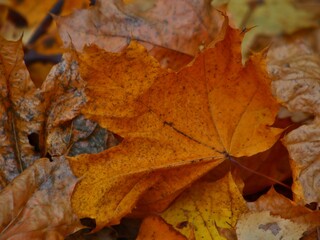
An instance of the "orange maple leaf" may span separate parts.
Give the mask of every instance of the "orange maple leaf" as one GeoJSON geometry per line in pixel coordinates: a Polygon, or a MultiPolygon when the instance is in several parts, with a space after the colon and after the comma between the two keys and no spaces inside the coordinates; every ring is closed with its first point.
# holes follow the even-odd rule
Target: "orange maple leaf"
{"type": "Polygon", "coordinates": [[[102,126],[124,138],[121,144],[98,154],[83,154],[69,159],[74,174],[81,179],[75,189],[72,199],[72,205],[79,217],[96,218],[97,230],[106,225],[116,224],[136,206],[140,209],[150,209],[161,211],[186,187],[230,156],[249,156],[270,148],[277,140],[282,130],[270,127],[279,108],[270,91],[270,80],[267,75],[262,54],[256,54],[247,62],[246,66],[242,67],[240,47],[243,33],[230,28],[226,21],[217,41],[196,57],[192,63],[178,72],[173,72],[160,68],[159,64],[153,57],[149,56],[143,47],[133,41],[123,53],[108,53],[95,46],[86,47],[79,57],[80,73],[87,82],[87,94],[89,101],[81,111],[87,118],[95,120],[102,126]]]}

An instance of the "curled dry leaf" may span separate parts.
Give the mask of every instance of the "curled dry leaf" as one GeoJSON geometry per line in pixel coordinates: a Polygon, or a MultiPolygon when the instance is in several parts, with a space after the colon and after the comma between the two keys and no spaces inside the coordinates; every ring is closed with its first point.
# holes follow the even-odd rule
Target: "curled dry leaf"
{"type": "Polygon", "coordinates": [[[292,201],[289,199],[278,193],[272,188],[268,192],[268,193],[262,196],[256,201],[248,204],[250,211],[269,211],[270,214],[280,216],[281,218],[288,219],[296,223],[307,224],[309,229],[315,228],[320,225],[320,211],[313,211],[292,201]]]}
{"type": "Polygon", "coordinates": [[[197,54],[200,46],[207,46],[214,38],[217,34],[222,22],[222,15],[212,8],[209,0],[193,1],[195,0],[177,1],[164,0],[142,1],[127,1],[115,0],[105,1],[97,0],[95,6],[85,10],[76,11],[70,16],[56,18],[57,23],[61,38],[65,46],[69,46],[72,43],[77,50],[82,50],[85,45],[93,43],[107,51],[116,52],[121,50],[128,45],[131,39],[135,39],[145,46],[164,66],[168,66],[174,69],[178,69],[182,66],[191,61],[193,56],[197,54]]]}
{"type": "Polygon", "coordinates": [[[74,52],[70,51],[63,55],[63,61],[53,67],[46,79],[41,88],[42,104],[42,113],[44,116],[44,123],[41,131],[43,155],[48,153],[52,156],[59,156],[67,154],[68,151],[72,144],[71,137],[72,139],[72,120],[80,114],[80,109],[86,101],[86,99],[84,91],[85,83],[79,74],[79,68],[78,64],[74,59],[76,58],[74,52]]]}
{"type": "Polygon", "coordinates": [[[10,181],[31,164],[35,159],[39,158],[39,154],[35,153],[33,146],[29,145],[28,135],[40,128],[41,124],[40,111],[40,96],[39,92],[35,87],[30,77],[23,60],[23,51],[21,41],[13,42],[0,38],[0,89],[1,93],[0,114],[0,137],[1,141],[0,152],[0,189],[6,186],[10,181]]]}
{"type": "Polygon", "coordinates": [[[215,46],[211,46],[198,56],[192,64],[176,73],[160,68],[159,64],[154,58],[150,57],[142,46],[133,41],[123,53],[108,53],[95,46],[86,47],[79,58],[81,76],[87,81],[86,93],[89,100],[81,112],[88,118],[96,121],[102,126],[124,138],[120,145],[98,154],[81,155],[69,159],[72,169],[76,176],[81,178],[73,193],[72,204],[79,217],[90,217],[96,219],[97,229],[107,225],[118,223],[121,218],[130,212],[136,204],[149,206],[178,193],[201,176],[230,156],[249,156],[269,148],[276,142],[282,130],[270,127],[274,120],[278,107],[270,92],[270,81],[265,71],[265,65],[261,54],[254,55],[244,68],[242,65],[240,49],[242,32],[229,28],[226,22],[215,46]]]}
{"type": "Polygon", "coordinates": [[[45,158],[39,159],[31,166],[15,179],[0,193],[0,240],[45,239],[60,239],[82,227],[78,219],[72,210],[70,203],[71,194],[76,180],[71,172],[67,161],[62,157],[52,162],[45,158]]]}
{"type": "Polygon", "coordinates": [[[248,211],[247,206],[241,193],[233,179],[231,173],[229,173],[221,179],[215,182],[200,182],[193,185],[180,196],[165,212],[161,214],[162,218],[189,239],[226,239],[218,232],[224,229],[234,230],[237,221],[240,215],[248,211]]]}
{"type": "MultiPolygon", "coordinates": [[[[0,194],[1,208],[0,214],[1,226],[0,239],[43,239],[55,236],[56,239],[60,239],[64,236],[71,233],[79,228],[80,224],[72,211],[69,198],[75,182],[75,178],[70,171],[67,163],[62,155],[67,153],[72,144],[68,139],[73,139],[74,143],[79,140],[75,135],[82,136],[81,129],[77,131],[72,131],[72,120],[79,115],[80,108],[85,101],[84,90],[84,81],[80,78],[77,68],[77,63],[71,60],[72,53],[66,53],[63,61],[54,67],[41,89],[36,90],[24,65],[21,41],[15,42],[9,42],[1,39],[0,46],[1,91],[2,99],[0,114],[3,124],[1,130],[1,176],[5,187],[0,194]],[[32,135],[39,136],[41,141],[37,151],[29,143],[28,136],[32,135]],[[39,149],[44,156],[47,152],[54,157],[52,163],[47,159],[41,159],[32,164],[40,155],[39,149]],[[18,161],[26,170],[9,185],[5,182],[12,180],[18,173],[19,167],[18,161]]],[[[95,138],[104,138],[103,133],[95,138]]],[[[95,135],[90,132],[85,137],[95,135]]],[[[94,152],[91,147],[87,152],[94,152]]],[[[105,149],[99,146],[99,150],[105,149]]]]}
{"type": "Polygon", "coordinates": [[[319,144],[320,134],[319,128],[320,106],[319,94],[320,90],[320,55],[314,52],[310,44],[301,38],[295,40],[289,41],[284,40],[270,49],[269,54],[269,70],[275,79],[272,84],[274,94],[280,101],[280,102],[292,112],[303,112],[308,113],[314,116],[314,120],[306,124],[291,132],[284,138],[284,142],[289,152],[291,159],[291,166],[293,173],[293,181],[294,179],[293,190],[296,201],[303,203],[320,202],[320,183],[319,179],[320,159],[320,148],[319,144]]]}
{"type": "MultiPolygon", "coordinates": [[[[262,215],[266,211],[273,216],[281,217],[281,221],[286,220],[290,220],[290,224],[295,228],[291,229],[292,233],[296,233],[295,229],[300,231],[300,235],[307,231],[315,231],[320,224],[320,211],[313,211],[290,200],[282,195],[278,193],[272,188],[271,188],[268,193],[262,196],[256,201],[252,203],[248,203],[248,206],[251,212],[261,213],[262,215]]],[[[256,220],[258,224],[263,224],[260,220],[264,218],[261,216],[256,220]]],[[[243,228],[243,223],[239,223],[239,229],[243,228]]],[[[270,228],[263,230],[272,230],[271,225],[270,228]]],[[[242,222],[247,217],[243,216],[242,222]]],[[[278,234],[276,239],[281,239],[278,234]]],[[[276,224],[281,230],[280,225],[276,224]]],[[[263,220],[265,224],[268,221],[263,220]]],[[[277,219],[273,221],[278,222],[277,219]]],[[[297,238],[290,238],[293,239],[299,239],[297,238]]],[[[259,229],[263,229],[262,227],[259,229]]]]}

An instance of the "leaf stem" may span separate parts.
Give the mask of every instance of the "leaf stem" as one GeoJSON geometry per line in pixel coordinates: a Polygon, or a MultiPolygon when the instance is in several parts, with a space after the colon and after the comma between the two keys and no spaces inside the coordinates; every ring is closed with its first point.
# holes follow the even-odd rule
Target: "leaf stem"
{"type": "Polygon", "coordinates": [[[232,162],[236,164],[240,167],[250,172],[263,177],[267,179],[284,187],[290,190],[291,190],[291,188],[290,186],[279,181],[266,175],[262,173],[249,168],[243,165],[237,161],[231,156],[226,153],[225,154],[227,159],[228,159],[232,162]]]}

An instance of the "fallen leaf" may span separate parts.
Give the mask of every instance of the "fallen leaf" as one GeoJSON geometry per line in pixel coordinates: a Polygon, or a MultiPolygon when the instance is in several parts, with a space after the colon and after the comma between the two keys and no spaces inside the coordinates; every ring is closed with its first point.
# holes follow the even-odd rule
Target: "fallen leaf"
{"type": "Polygon", "coordinates": [[[305,207],[294,202],[289,199],[278,193],[272,188],[268,192],[268,193],[262,196],[256,201],[252,203],[248,203],[248,206],[251,211],[269,211],[271,215],[275,215],[285,219],[289,219],[295,223],[304,224],[308,225],[308,229],[311,229],[320,225],[320,211],[313,211],[305,207]]]}
{"type": "Polygon", "coordinates": [[[293,174],[293,190],[295,201],[299,202],[303,204],[314,202],[320,203],[319,184],[319,176],[318,172],[320,167],[319,160],[320,156],[319,147],[319,140],[320,136],[319,129],[319,115],[320,111],[319,106],[320,76],[319,68],[320,64],[320,55],[312,50],[312,45],[301,38],[297,38],[290,41],[283,41],[271,48],[268,57],[268,65],[269,71],[274,78],[272,85],[274,94],[285,107],[292,112],[304,112],[314,116],[314,120],[298,128],[286,135],[284,142],[288,150],[291,160],[291,166],[293,174]]]}
{"type": "Polygon", "coordinates": [[[177,231],[171,226],[166,223],[160,216],[151,216],[144,219],[141,225],[137,239],[138,240],[160,240],[164,239],[169,240],[184,240],[188,239],[186,238],[177,231]]]}
{"type": "Polygon", "coordinates": [[[73,60],[75,53],[71,52],[64,53],[63,57],[63,61],[53,67],[43,84],[41,88],[42,103],[41,108],[44,121],[43,126],[40,133],[42,145],[41,148],[44,156],[48,153],[52,156],[59,156],[66,155],[70,146],[72,145],[71,139],[72,135],[72,120],[80,114],[80,109],[86,101],[84,90],[85,84],[78,72],[78,63],[73,60]]]}
{"type": "Polygon", "coordinates": [[[95,218],[98,229],[106,225],[118,223],[121,217],[129,213],[136,204],[153,204],[179,192],[214,167],[230,156],[249,156],[269,148],[275,143],[282,130],[270,127],[277,112],[277,104],[271,95],[268,78],[264,69],[265,65],[261,54],[254,55],[244,68],[241,64],[241,32],[228,27],[226,22],[215,46],[207,49],[196,58],[192,64],[176,73],[161,68],[156,60],[148,55],[143,47],[133,41],[123,53],[108,53],[95,46],[90,46],[84,49],[84,53],[79,55],[80,71],[81,75],[87,82],[86,93],[89,99],[82,112],[88,118],[98,122],[102,126],[124,138],[120,145],[98,154],[80,155],[69,160],[75,175],[81,179],[73,192],[72,205],[80,218],[85,217],[95,218]]]}
{"type": "Polygon", "coordinates": [[[10,183],[0,194],[0,240],[39,239],[61,239],[67,235],[83,227],[74,213],[71,207],[70,200],[71,195],[76,179],[72,174],[66,160],[63,157],[52,162],[45,158],[36,160],[33,165],[26,170],[10,183]]]}
{"type": "Polygon", "coordinates": [[[23,60],[23,52],[21,40],[16,42],[7,41],[0,37],[0,85],[1,93],[0,116],[1,121],[0,134],[1,143],[0,154],[0,189],[6,186],[9,182],[26,168],[33,163],[35,159],[39,158],[39,154],[34,149],[34,147],[29,144],[28,135],[37,130],[41,124],[41,119],[39,119],[40,103],[39,91],[35,87],[30,77],[23,60]]]}
{"type": "MultiPolygon", "coordinates": [[[[245,200],[243,198],[241,193],[233,179],[230,173],[223,178],[215,182],[200,182],[193,185],[187,190],[163,213],[161,215],[166,222],[171,225],[189,239],[192,235],[196,239],[225,239],[222,235],[221,237],[219,230],[224,229],[230,229],[234,228],[240,215],[244,213],[248,210],[245,200]]],[[[148,228],[152,228],[150,224],[148,228]]]]}
{"type": "Polygon", "coordinates": [[[303,235],[303,233],[307,230],[307,226],[304,224],[298,224],[286,219],[277,216],[273,216],[267,211],[263,211],[261,212],[250,212],[245,214],[241,216],[237,224],[237,235],[238,239],[260,239],[281,240],[285,240],[300,239],[303,235]]]}
{"type": "MultiPolygon", "coordinates": [[[[3,189],[0,194],[1,210],[0,209],[1,230],[0,239],[39,239],[50,238],[59,239],[82,227],[72,211],[69,198],[73,189],[76,179],[72,174],[64,157],[72,146],[77,144],[79,139],[75,136],[83,135],[82,130],[72,131],[73,121],[80,113],[80,108],[85,101],[84,90],[84,84],[77,70],[77,63],[70,60],[72,53],[65,53],[63,61],[54,67],[41,89],[36,89],[23,62],[23,54],[21,41],[11,42],[1,39],[0,44],[1,63],[0,61],[2,101],[0,112],[3,123],[1,131],[1,181],[3,189]],[[40,139],[40,144],[30,145],[31,138],[40,139]],[[51,156],[52,163],[47,159],[38,159],[41,154],[51,156]],[[18,176],[20,165],[22,174],[18,176]],[[68,137],[74,142],[67,142],[68,137]]],[[[92,147],[87,152],[94,152],[92,147]]],[[[102,146],[99,150],[105,150],[102,146]]],[[[73,126],[77,127],[76,121],[73,126]]]]}
{"type": "MultiPolygon", "coordinates": [[[[289,199],[278,193],[272,188],[268,192],[268,193],[262,196],[256,201],[248,204],[251,213],[262,214],[256,221],[260,224],[262,220],[265,226],[270,226],[270,228],[265,228],[259,227],[260,231],[265,230],[273,232],[271,228],[277,228],[280,235],[274,234],[275,239],[280,239],[282,228],[280,222],[284,220],[290,220],[290,223],[286,221],[287,224],[291,225],[294,228],[290,230],[289,234],[294,234],[297,230],[301,231],[299,234],[305,233],[308,230],[310,235],[310,231],[316,231],[316,229],[320,224],[320,211],[313,211],[292,201],[289,199]],[[280,217],[279,222],[276,219],[266,224],[268,218],[264,218],[262,215],[266,214],[266,212],[272,216],[280,217]]],[[[246,216],[242,216],[242,221],[245,221],[248,216],[244,215],[246,216]]],[[[239,223],[239,231],[241,231],[243,225],[239,223]]],[[[247,228],[252,230],[252,222],[247,228]]],[[[290,239],[298,239],[299,237],[294,238],[287,238],[290,239]]]]}
{"type": "Polygon", "coordinates": [[[199,48],[206,46],[212,41],[217,34],[222,22],[222,18],[221,14],[211,7],[209,0],[194,1],[188,0],[183,2],[179,1],[160,0],[148,1],[122,1],[118,0],[106,1],[97,0],[95,6],[88,9],[76,11],[69,16],[56,18],[57,24],[61,38],[65,47],[72,45],[80,52],[86,44],[94,44],[108,51],[117,52],[127,46],[131,39],[135,39],[145,46],[158,60],[166,66],[177,70],[185,64],[191,61],[193,57],[199,52],[199,48]]]}

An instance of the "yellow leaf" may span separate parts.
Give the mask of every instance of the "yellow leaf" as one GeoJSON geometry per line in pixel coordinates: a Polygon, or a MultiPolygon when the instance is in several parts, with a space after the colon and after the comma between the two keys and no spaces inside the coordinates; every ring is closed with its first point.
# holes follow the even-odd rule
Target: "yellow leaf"
{"type": "Polygon", "coordinates": [[[246,203],[241,194],[230,173],[223,178],[213,183],[205,182],[195,183],[191,188],[186,191],[163,213],[161,215],[167,223],[171,224],[175,229],[187,237],[193,236],[197,239],[226,239],[222,236],[221,236],[218,229],[231,229],[235,226],[238,219],[241,214],[247,211],[246,203]]]}
{"type": "MultiPolygon", "coordinates": [[[[247,52],[258,36],[274,36],[282,34],[291,34],[301,29],[306,28],[315,27],[317,24],[317,19],[315,11],[306,10],[300,7],[296,6],[295,1],[291,0],[266,0],[259,2],[260,1],[238,0],[229,0],[228,7],[228,11],[235,22],[235,25],[240,28],[254,28],[249,31],[244,38],[243,47],[244,51],[247,52]]],[[[219,2],[215,4],[223,4],[219,2]]]]}
{"type": "Polygon", "coordinates": [[[193,63],[176,73],[161,68],[156,60],[148,55],[143,47],[133,41],[124,52],[118,54],[108,53],[94,46],[87,47],[79,57],[80,72],[87,85],[86,93],[89,99],[87,105],[81,111],[88,118],[96,121],[102,126],[125,138],[121,144],[107,151],[93,155],[82,155],[70,159],[70,163],[76,176],[81,178],[75,189],[72,200],[73,206],[80,217],[90,217],[96,219],[98,229],[103,226],[119,222],[120,218],[129,213],[138,202],[149,205],[165,199],[181,191],[204,174],[230,156],[249,156],[270,148],[277,140],[282,130],[271,127],[278,107],[270,92],[270,81],[265,71],[265,65],[261,54],[254,55],[244,68],[241,64],[241,56],[240,49],[242,32],[229,28],[226,22],[215,45],[207,49],[196,58],[193,63]]]}

